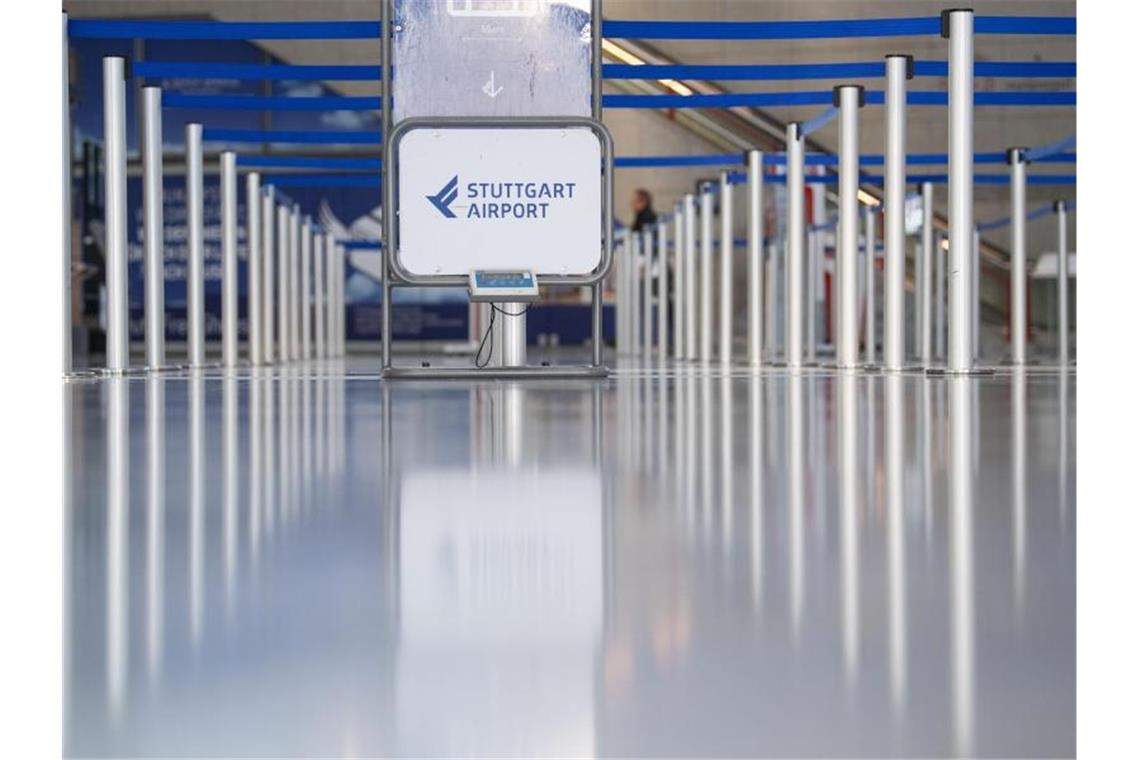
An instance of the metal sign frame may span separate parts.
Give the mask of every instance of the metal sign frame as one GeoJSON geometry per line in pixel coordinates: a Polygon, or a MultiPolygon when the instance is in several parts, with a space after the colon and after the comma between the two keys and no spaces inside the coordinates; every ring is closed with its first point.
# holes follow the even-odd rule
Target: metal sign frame
{"type": "Polygon", "coordinates": [[[495,377],[504,378],[605,377],[609,372],[602,362],[602,281],[612,266],[613,192],[613,139],[601,122],[602,0],[591,0],[590,39],[591,95],[591,116],[493,117],[467,117],[410,118],[393,127],[391,89],[393,13],[393,0],[382,0],[381,13],[382,126],[387,137],[383,153],[382,174],[384,226],[382,281],[382,378],[425,378],[495,377]],[[400,135],[413,128],[430,126],[526,128],[588,127],[600,136],[603,152],[602,182],[603,220],[602,260],[594,271],[586,275],[540,275],[539,285],[584,285],[591,289],[592,359],[591,364],[578,366],[502,367],[479,369],[472,367],[392,367],[391,289],[403,285],[434,287],[466,286],[465,276],[415,276],[401,269],[394,253],[396,198],[394,163],[400,135]]]}

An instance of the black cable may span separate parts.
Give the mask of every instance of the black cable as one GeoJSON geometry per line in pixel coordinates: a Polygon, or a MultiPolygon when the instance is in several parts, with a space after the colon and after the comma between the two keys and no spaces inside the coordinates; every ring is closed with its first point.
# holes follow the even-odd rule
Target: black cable
{"type": "Polygon", "coordinates": [[[493,304],[489,322],[474,359],[474,364],[476,368],[485,368],[489,363],[493,355],[493,327],[495,319],[495,308],[493,304]],[[486,359],[479,363],[484,350],[484,346],[487,346],[488,350],[486,359]],[[490,338],[490,344],[487,343],[490,338]]]}
{"type": "Polygon", "coordinates": [[[508,312],[492,302],[491,306],[493,310],[506,316],[514,317],[523,316],[529,312],[531,304],[527,304],[523,311],[519,312],[508,312]]]}

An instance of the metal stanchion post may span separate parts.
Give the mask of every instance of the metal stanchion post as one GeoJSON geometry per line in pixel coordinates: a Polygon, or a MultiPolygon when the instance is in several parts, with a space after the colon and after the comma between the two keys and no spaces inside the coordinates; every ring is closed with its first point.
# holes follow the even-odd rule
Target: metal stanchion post
{"type": "MultiPolygon", "coordinates": [[[[337,335],[337,355],[343,358],[346,354],[346,318],[347,314],[345,294],[346,274],[346,256],[344,246],[337,244],[336,249],[336,283],[337,305],[336,315],[337,335]]],[[[525,321],[523,321],[523,330],[522,345],[525,352],[525,321]]],[[[520,319],[516,318],[516,322],[520,319]]]]}
{"type": "Polygon", "coordinates": [[[733,254],[734,246],[733,223],[733,194],[728,172],[722,172],[720,178],[720,229],[721,243],[720,247],[719,318],[720,325],[719,342],[719,357],[722,364],[730,364],[732,359],[733,319],[733,254]]]}
{"type": "Polygon", "coordinates": [[[763,281],[764,271],[763,240],[764,236],[762,151],[751,150],[747,152],[748,168],[748,361],[751,366],[761,366],[763,359],[763,281]]]}
{"type": "Polygon", "coordinates": [[[672,286],[673,298],[672,328],[673,348],[673,359],[682,360],[685,355],[684,311],[685,305],[685,266],[684,253],[685,223],[683,203],[679,202],[674,207],[674,265],[672,286]]]}
{"type": "Polygon", "coordinates": [[[103,87],[105,162],[104,188],[106,251],[106,343],[107,369],[113,372],[123,372],[130,367],[127,262],[127,224],[125,82],[124,59],[120,57],[104,57],[103,62],[103,87]]]}
{"type": "Polygon", "coordinates": [[[300,344],[301,358],[307,361],[312,359],[312,344],[311,339],[312,323],[311,300],[311,287],[310,276],[312,260],[313,230],[311,218],[306,217],[302,226],[301,243],[300,278],[300,306],[301,340],[300,344]]]}
{"type": "Polygon", "coordinates": [[[713,354],[713,310],[713,222],[714,202],[711,185],[706,185],[702,188],[700,213],[701,217],[700,290],[700,358],[702,362],[711,362],[713,354]]]}
{"type": "Polygon", "coordinates": [[[1065,201],[1058,201],[1055,205],[1055,213],[1057,218],[1058,286],[1058,360],[1063,366],[1069,362],[1069,309],[1068,305],[1069,283],[1069,275],[1067,241],[1067,206],[1065,201]]]}
{"type": "Polygon", "coordinates": [[[193,367],[201,367],[205,362],[204,266],[204,262],[202,128],[202,124],[188,123],[185,129],[186,156],[187,252],[187,323],[188,363],[193,367]]]}
{"type": "Polygon", "coordinates": [[[1011,360],[1013,364],[1024,364],[1026,360],[1027,277],[1026,264],[1026,164],[1022,147],[1008,150],[1007,157],[1010,169],[1011,214],[1010,286],[1011,360]]]}
{"type": "Polygon", "coordinates": [[[313,237],[313,268],[314,272],[313,295],[314,331],[315,355],[318,360],[326,358],[325,326],[324,263],[324,250],[326,235],[318,230],[313,237]]]}
{"type": "Polygon", "coordinates": [[[72,345],[72,211],[71,206],[72,180],[71,123],[70,117],[68,15],[65,11],[62,15],[62,119],[63,123],[62,136],[63,193],[62,198],[63,242],[63,293],[62,298],[63,306],[62,339],[63,372],[70,372],[73,366],[72,345]]]}
{"type": "MultiPolygon", "coordinates": [[[[325,242],[326,280],[325,305],[326,340],[326,356],[331,357],[336,356],[335,323],[336,281],[335,274],[336,240],[330,231],[326,236],[325,242]]],[[[389,313],[386,317],[391,317],[389,313]]]]}
{"type": "Polygon", "coordinates": [[[786,173],[787,203],[787,251],[785,275],[785,359],[788,366],[793,368],[801,366],[803,359],[803,251],[805,239],[804,220],[804,139],[800,124],[794,122],[787,125],[786,143],[787,147],[786,173]]]}
{"type": "Polygon", "coordinates": [[[642,339],[639,347],[639,351],[646,359],[651,355],[653,343],[652,273],[653,247],[653,232],[650,226],[641,231],[642,240],[641,251],[642,267],[640,271],[640,284],[642,291],[642,339]]]}
{"type": "Polygon", "coordinates": [[[950,270],[949,304],[950,308],[948,370],[952,372],[970,372],[973,368],[973,349],[968,310],[975,297],[969,275],[968,264],[974,226],[973,200],[974,56],[974,14],[972,10],[951,10],[943,13],[942,35],[949,38],[949,198],[950,270]]]}
{"type": "Polygon", "coordinates": [[[277,264],[277,339],[278,351],[281,361],[286,362],[291,359],[289,344],[289,247],[289,209],[284,205],[277,205],[277,232],[276,236],[277,264]]]}
{"type": "Polygon", "coordinates": [[[696,200],[694,195],[690,193],[684,196],[685,236],[684,246],[685,282],[685,358],[694,362],[699,356],[698,342],[697,265],[696,245],[697,227],[696,200]]]}
{"type": "Polygon", "coordinates": [[[301,355],[300,348],[300,259],[301,219],[300,208],[298,204],[293,204],[289,217],[289,243],[288,247],[289,265],[289,359],[294,360],[299,360],[301,355]]]}
{"type": "Polygon", "coordinates": [[[934,286],[934,356],[939,359],[946,359],[946,290],[947,280],[946,275],[947,253],[942,242],[943,238],[936,236],[934,250],[935,269],[934,286]]]}
{"type": "Polygon", "coordinates": [[[237,187],[236,154],[230,150],[221,154],[221,170],[220,187],[223,276],[222,288],[223,292],[222,314],[223,364],[227,367],[236,367],[238,359],[238,341],[237,220],[237,187]]]}
{"type": "Polygon", "coordinates": [[[836,360],[839,367],[850,368],[858,365],[857,278],[859,158],[858,110],[863,104],[863,87],[856,85],[841,85],[834,89],[833,102],[840,110],[839,170],[839,215],[836,278],[838,286],[838,332],[836,346],[836,360]]]}
{"type": "Polygon", "coordinates": [[[886,56],[886,123],[884,203],[884,302],[883,363],[886,370],[901,370],[905,360],[905,331],[903,322],[905,310],[905,236],[906,108],[906,82],[912,75],[912,56],[893,54],[886,56]]]}
{"type": "Polygon", "coordinates": [[[275,362],[274,327],[275,301],[274,297],[275,275],[275,204],[272,184],[263,188],[260,201],[261,207],[260,215],[261,229],[262,292],[261,296],[263,357],[266,364],[275,362]]]}
{"type": "Polygon", "coordinates": [[[262,334],[263,325],[262,288],[263,278],[262,269],[263,251],[261,243],[261,233],[262,229],[261,212],[262,197],[259,172],[249,172],[246,179],[247,279],[247,311],[249,356],[252,364],[259,365],[264,362],[264,340],[262,334]]]}
{"type": "Polygon", "coordinates": [[[629,339],[627,346],[628,353],[635,356],[640,353],[641,339],[641,291],[639,278],[642,236],[631,230],[629,237],[630,244],[627,256],[629,262],[628,289],[629,319],[628,325],[629,339]]]}
{"type": "Polygon", "coordinates": [[[667,222],[663,221],[657,225],[658,240],[657,305],[657,347],[658,357],[663,360],[668,358],[669,337],[668,312],[669,301],[668,232],[669,226],[667,222]]]}
{"type": "Polygon", "coordinates": [[[144,296],[146,363],[148,368],[157,369],[165,364],[164,248],[161,87],[144,87],[142,91],[143,113],[142,155],[143,163],[144,269],[145,292],[144,296]]]}
{"type": "MultiPolygon", "coordinates": [[[[826,223],[826,193],[823,185],[816,185],[811,192],[812,206],[812,225],[806,225],[808,230],[806,253],[807,263],[805,277],[805,361],[812,365],[817,364],[818,331],[819,317],[819,297],[820,269],[824,252],[826,231],[810,229],[813,225],[826,223]]],[[[826,172],[824,167],[816,167],[816,176],[823,176],[826,172]]]]}
{"type": "Polygon", "coordinates": [[[919,359],[924,365],[929,363],[931,359],[933,329],[932,290],[933,267],[935,251],[933,220],[933,183],[922,183],[923,215],[921,258],[918,269],[919,276],[917,302],[920,311],[919,322],[919,359]]]}
{"type": "Polygon", "coordinates": [[[873,364],[876,358],[875,331],[875,257],[876,242],[875,221],[875,207],[868,205],[864,207],[865,266],[864,310],[864,351],[865,359],[868,364],[873,364]]]}
{"type": "Polygon", "coordinates": [[[980,279],[981,253],[981,239],[980,232],[975,225],[973,233],[973,239],[971,263],[971,275],[973,286],[974,298],[972,302],[971,315],[973,354],[973,358],[976,362],[981,355],[980,317],[982,297],[980,279]]]}

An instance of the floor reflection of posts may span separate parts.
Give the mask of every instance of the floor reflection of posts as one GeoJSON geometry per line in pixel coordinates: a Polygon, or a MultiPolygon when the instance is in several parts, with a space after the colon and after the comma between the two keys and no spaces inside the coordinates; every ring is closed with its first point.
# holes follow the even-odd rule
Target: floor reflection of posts
{"type": "Polygon", "coordinates": [[[1023,370],[1015,370],[1011,379],[1012,387],[1011,401],[1012,449],[1011,477],[1012,503],[1012,545],[1014,608],[1019,624],[1024,613],[1025,597],[1026,525],[1027,518],[1026,509],[1026,440],[1027,436],[1026,421],[1026,376],[1023,370]]]}
{"type": "Polygon", "coordinates": [[[950,398],[949,411],[950,436],[949,481],[951,610],[951,646],[953,722],[956,754],[972,755],[974,731],[975,687],[973,540],[974,476],[973,458],[974,424],[972,380],[966,377],[950,377],[948,381],[950,398]]]}
{"type": "Polygon", "coordinates": [[[189,574],[189,614],[192,645],[196,651],[201,643],[203,598],[205,494],[205,476],[204,381],[200,375],[194,374],[189,381],[190,433],[189,496],[189,528],[188,532],[189,574]]]}
{"type": "Polygon", "coordinates": [[[126,378],[117,377],[109,380],[105,386],[106,402],[107,502],[106,522],[107,538],[106,573],[106,655],[107,698],[112,720],[117,723],[122,713],[128,681],[129,657],[129,511],[129,389],[126,378]]]}
{"type": "Polygon", "coordinates": [[[789,591],[791,628],[794,645],[798,645],[802,617],[804,584],[804,465],[804,424],[803,379],[796,376],[786,378],[788,401],[786,409],[787,421],[787,448],[789,551],[789,591]]]}
{"type": "Polygon", "coordinates": [[[860,628],[859,613],[859,530],[858,415],[857,378],[849,373],[835,379],[838,386],[839,502],[840,541],[841,546],[842,632],[845,673],[849,687],[853,684],[858,672],[860,628]]]}
{"type": "Polygon", "coordinates": [[[147,609],[147,653],[148,676],[152,685],[157,681],[161,667],[163,648],[164,605],[164,540],[166,497],[166,483],[165,460],[166,451],[165,428],[165,380],[160,376],[152,375],[147,378],[147,544],[146,587],[147,609]]]}
{"type": "Polygon", "coordinates": [[[749,459],[750,491],[750,535],[751,583],[754,607],[758,619],[760,612],[764,550],[763,546],[764,530],[763,522],[764,450],[763,403],[761,378],[754,374],[749,380],[749,418],[750,438],[749,459]]]}
{"type": "Polygon", "coordinates": [[[884,378],[885,404],[886,502],[888,601],[888,634],[890,689],[892,705],[896,712],[900,712],[906,704],[907,679],[907,624],[906,537],[905,471],[906,465],[905,427],[906,411],[904,407],[903,378],[896,374],[889,374],[884,378]]]}
{"type": "Polygon", "coordinates": [[[238,390],[236,377],[230,374],[223,379],[223,415],[222,446],[223,468],[222,476],[223,486],[223,565],[226,612],[227,620],[233,613],[237,566],[238,506],[238,390]]]}

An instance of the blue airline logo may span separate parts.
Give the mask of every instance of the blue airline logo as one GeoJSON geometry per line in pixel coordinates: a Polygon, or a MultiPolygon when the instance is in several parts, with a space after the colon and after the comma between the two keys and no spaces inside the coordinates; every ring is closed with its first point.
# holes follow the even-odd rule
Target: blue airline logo
{"type": "Polygon", "coordinates": [[[456,214],[451,210],[450,206],[457,198],[459,193],[458,188],[458,175],[454,175],[436,195],[425,196],[445,218],[456,218],[456,214]]]}

